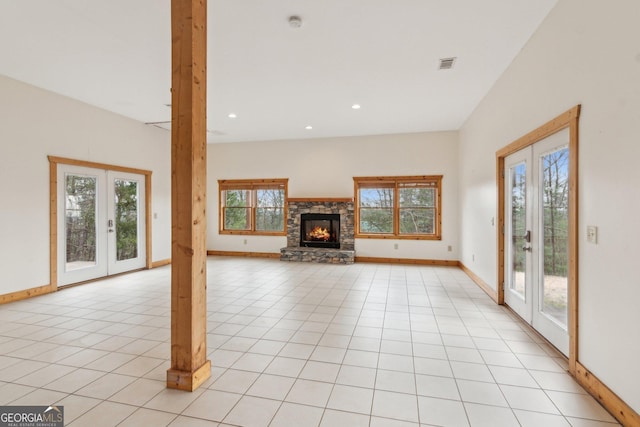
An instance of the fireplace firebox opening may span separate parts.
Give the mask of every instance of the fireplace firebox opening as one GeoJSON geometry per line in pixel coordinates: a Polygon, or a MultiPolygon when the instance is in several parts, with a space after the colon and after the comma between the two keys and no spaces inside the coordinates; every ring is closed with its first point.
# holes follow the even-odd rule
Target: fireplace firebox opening
{"type": "Polygon", "coordinates": [[[300,247],[338,248],[340,248],[340,214],[301,214],[300,231],[300,247]]]}

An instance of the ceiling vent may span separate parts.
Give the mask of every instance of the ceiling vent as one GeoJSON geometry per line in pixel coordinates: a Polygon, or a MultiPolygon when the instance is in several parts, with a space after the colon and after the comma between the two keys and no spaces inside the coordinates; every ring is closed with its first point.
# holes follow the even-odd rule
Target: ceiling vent
{"type": "Polygon", "coordinates": [[[454,65],[457,58],[455,57],[451,57],[449,58],[441,58],[439,64],[439,70],[447,70],[452,69],[454,65]]]}

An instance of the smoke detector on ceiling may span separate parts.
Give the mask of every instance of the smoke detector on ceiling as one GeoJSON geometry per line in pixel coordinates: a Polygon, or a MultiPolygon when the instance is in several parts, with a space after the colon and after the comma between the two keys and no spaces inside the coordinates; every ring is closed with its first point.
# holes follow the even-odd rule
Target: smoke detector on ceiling
{"type": "Polygon", "coordinates": [[[290,27],[296,29],[302,26],[302,21],[300,17],[298,16],[290,16],[288,20],[289,24],[290,27]]]}

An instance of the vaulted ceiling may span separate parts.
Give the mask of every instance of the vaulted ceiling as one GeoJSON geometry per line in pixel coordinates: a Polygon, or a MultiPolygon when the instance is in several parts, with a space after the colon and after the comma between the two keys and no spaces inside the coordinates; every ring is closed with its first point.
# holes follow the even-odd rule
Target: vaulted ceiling
{"type": "MultiPolygon", "coordinates": [[[[458,129],[529,39],[558,0],[208,0],[208,142],[224,142],[399,133],[458,129]],[[452,70],[439,70],[440,59],[456,58],[452,70]],[[300,17],[300,27],[290,26],[290,16],[300,17]]],[[[0,0],[0,74],[145,122],[169,129],[171,70],[170,0],[0,0]]]]}

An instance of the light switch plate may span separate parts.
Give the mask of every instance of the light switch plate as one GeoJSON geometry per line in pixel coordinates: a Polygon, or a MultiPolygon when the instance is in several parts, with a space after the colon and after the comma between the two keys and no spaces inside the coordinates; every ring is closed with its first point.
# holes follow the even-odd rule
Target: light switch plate
{"type": "Polygon", "coordinates": [[[598,227],[589,225],[588,227],[587,225],[587,242],[595,244],[597,244],[597,228],[598,227]]]}

